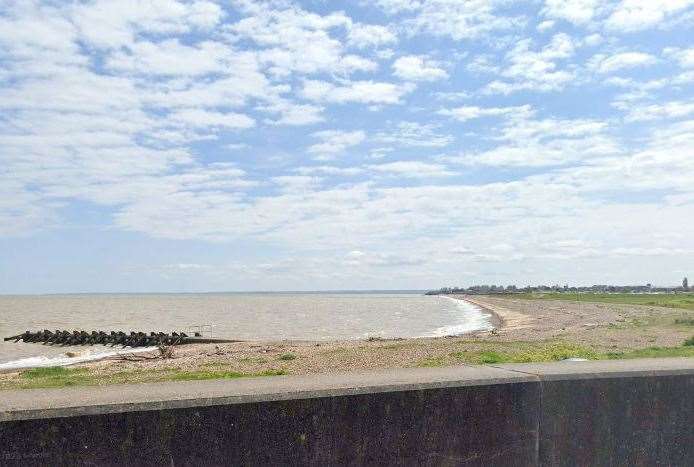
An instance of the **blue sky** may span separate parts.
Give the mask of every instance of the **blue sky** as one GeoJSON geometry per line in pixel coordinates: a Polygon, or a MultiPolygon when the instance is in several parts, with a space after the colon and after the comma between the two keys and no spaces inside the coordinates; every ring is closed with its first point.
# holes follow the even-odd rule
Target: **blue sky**
{"type": "Polygon", "coordinates": [[[479,283],[511,284],[678,283],[694,262],[694,0],[516,0],[238,1],[117,1],[0,1],[0,293],[194,291],[422,288],[479,283]]]}

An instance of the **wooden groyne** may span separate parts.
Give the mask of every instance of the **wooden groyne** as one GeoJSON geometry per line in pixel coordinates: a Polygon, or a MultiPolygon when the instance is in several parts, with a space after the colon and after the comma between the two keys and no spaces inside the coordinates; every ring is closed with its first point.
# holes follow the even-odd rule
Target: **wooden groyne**
{"type": "Polygon", "coordinates": [[[177,333],[150,332],[150,333],[132,331],[128,333],[121,331],[91,331],[91,332],[76,330],[71,331],[63,330],[52,331],[48,330],[35,331],[37,332],[26,331],[21,334],[4,338],[4,341],[39,343],[50,345],[105,345],[131,347],[143,347],[169,345],[176,345],[192,343],[219,343],[240,342],[236,340],[220,339],[204,337],[199,333],[195,332],[193,337],[183,332],[177,333]]]}

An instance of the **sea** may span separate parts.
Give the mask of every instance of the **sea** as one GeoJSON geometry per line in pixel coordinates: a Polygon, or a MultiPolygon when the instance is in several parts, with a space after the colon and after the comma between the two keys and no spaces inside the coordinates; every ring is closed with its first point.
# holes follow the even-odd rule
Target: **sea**
{"type": "MultiPolygon", "coordinates": [[[[318,341],[364,339],[371,337],[390,338],[429,337],[455,335],[492,328],[491,316],[474,304],[441,296],[427,296],[418,292],[341,292],[337,293],[217,293],[195,294],[100,294],[0,296],[0,338],[16,335],[28,330],[104,330],[182,332],[202,331],[205,336],[254,341],[299,340],[318,341]]],[[[98,359],[124,351],[104,346],[68,347],[19,342],[0,341],[0,371],[28,367],[54,366],[98,359]]]]}

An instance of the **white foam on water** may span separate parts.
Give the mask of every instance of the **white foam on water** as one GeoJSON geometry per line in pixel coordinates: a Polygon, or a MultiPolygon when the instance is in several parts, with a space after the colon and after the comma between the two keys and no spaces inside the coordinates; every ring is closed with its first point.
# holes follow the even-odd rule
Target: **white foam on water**
{"type": "Polygon", "coordinates": [[[8,362],[0,363],[0,371],[30,368],[43,367],[64,366],[103,359],[109,357],[157,350],[157,347],[144,347],[140,348],[135,348],[123,349],[112,351],[97,351],[95,352],[85,351],[71,358],[65,354],[50,357],[46,356],[38,356],[28,357],[8,362]]]}
{"type": "Polygon", "coordinates": [[[448,297],[441,297],[453,301],[457,309],[460,313],[461,321],[457,323],[440,327],[433,330],[424,337],[438,337],[454,335],[459,335],[476,331],[483,331],[492,330],[494,327],[491,322],[491,315],[484,312],[484,310],[478,306],[468,302],[448,297]]]}

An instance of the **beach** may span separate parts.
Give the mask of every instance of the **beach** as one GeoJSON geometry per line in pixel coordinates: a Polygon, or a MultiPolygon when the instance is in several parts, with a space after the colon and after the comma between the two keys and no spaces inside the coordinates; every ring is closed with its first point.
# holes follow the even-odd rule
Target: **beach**
{"type": "MultiPolygon", "coordinates": [[[[85,384],[108,384],[116,382],[138,382],[177,379],[194,379],[267,375],[328,373],[372,369],[445,366],[502,361],[558,360],[566,358],[626,358],[643,356],[694,355],[694,348],[680,345],[694,333],[692,325],[676,325],[677,320],[694,317],[694,312],[660,307],[566,301],[526,300],[492,296],[454,296],[450,298],[473,303],[492,315],[494,329],[440,337],[344,340],[323,341],[303,340],[281,340],[251,341],[223,344],[193,344],[174,347],[171,355],[164,355],[157,349],[137,355],[113,358],[71,366],[72,371],[86,375],[85,384]]],[[[23,383],[21,371],[0,373],[0,388],[17,387],[23,383]]],[[[81,348],[74,347],[78,355],[81,348]]]]}

